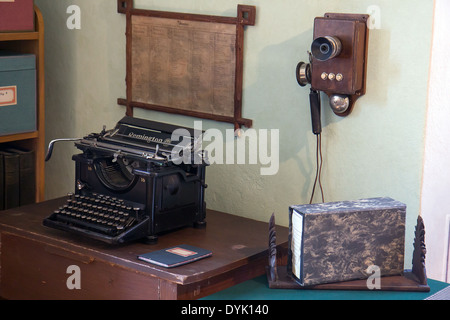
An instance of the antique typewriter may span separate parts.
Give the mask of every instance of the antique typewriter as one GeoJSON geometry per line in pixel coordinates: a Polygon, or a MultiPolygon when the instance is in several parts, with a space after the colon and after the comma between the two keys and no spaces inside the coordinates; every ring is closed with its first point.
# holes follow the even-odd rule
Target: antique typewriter
{"type": "Polygon", "coordinates": [[[147,242],[156,242],[159,235],[185,226],[202,227],[206,225],[206,205],[204,201],[205,185],[205,170],[207,163],[205,152],[199,149],[202,133],[195,130],[147,120],[124,116],[111,131],[103,129],[100,133],[93,133],[81,139],[58,139],[50,142],[47,154],[46,161],[50,159],[55,143],[61,141],[74,141],[75,145],[83,153],[72,155],[76,165],[75,174],[75,191],[67,195],[66,203],[55,211],[42,222],[45,226],[68,231],[113,244],[118,244],[136,240],[143,240],[147,242]]]}

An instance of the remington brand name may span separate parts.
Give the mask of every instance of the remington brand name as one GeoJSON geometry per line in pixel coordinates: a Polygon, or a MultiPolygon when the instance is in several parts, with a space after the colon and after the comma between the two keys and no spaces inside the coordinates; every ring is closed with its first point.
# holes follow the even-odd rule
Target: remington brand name
{"type": "Polygon", "coordinates": [[[151,142],[158,143],[167,143],[167,141],[165,141],[161,138],[157,138],[153,136],[148,136],[144,134],[136,134],[133,132],[131,132],[127,135],[130,137],[136,139],[143,140],[149,143],[151,142]]]}

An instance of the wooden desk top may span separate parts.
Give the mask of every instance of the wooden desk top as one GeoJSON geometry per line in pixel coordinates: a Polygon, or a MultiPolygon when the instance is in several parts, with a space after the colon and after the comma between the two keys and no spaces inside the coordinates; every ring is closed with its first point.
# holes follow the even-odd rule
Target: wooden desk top
{"type": "MultiPolygon", "coordinates": [[[[65,197],[6,211],[0,213],[0,233],[10,233],[43,243],[49,251],[63,249],[65,255],[70,254],[75,258],[82,259],[86,257],[97,260],[105,261],[109,264],[115,264],[138,273],[149,275],[181,285],[191,284],[224,274],[230,271],[257,262],[267,261],[268,253],[268,223],[261,222],[215,211],[208,210],[206,217],[207,225],[205,229],[184,228],[159,236],[157,244],[146,244],[138,242],[114,246],[59,230],[46,227],[41,224],[43,219],[65,202],[65,197]],[[205,259],[175,268],[164,268],[138,260],[137,255],[181,244],[188,244],[211,250],[214,255],[205,259]]],[[[286,251],[288,234],[288,228],[277,226],[277,240],[279,251],[286,251]]],[[[261,275],[264,269],[262,265],[261,275]]]]}

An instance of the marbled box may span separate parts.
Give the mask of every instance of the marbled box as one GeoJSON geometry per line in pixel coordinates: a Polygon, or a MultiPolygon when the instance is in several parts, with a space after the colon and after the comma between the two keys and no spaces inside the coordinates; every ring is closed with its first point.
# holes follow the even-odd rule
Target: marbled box
{"type": "Polygon", "coordinates": [[[293,206],[289,207],[289,229],[287,270],[297,282],[304,286],[368,278],[374,272],[367,269],[371,266],[379,267],[380,276],[403,274],[404,266],[405,229],[406,205],[390,198],[371,198],[354,201],[347,201],[293,206]]]}

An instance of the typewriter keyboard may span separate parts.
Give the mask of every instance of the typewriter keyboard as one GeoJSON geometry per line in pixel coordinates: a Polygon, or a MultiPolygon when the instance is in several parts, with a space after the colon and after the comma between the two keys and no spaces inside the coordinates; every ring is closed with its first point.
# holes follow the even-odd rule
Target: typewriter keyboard
{"type": "Polygon", "coordinates": [[[54,219],[60,222],[71,226],[96,232],[110,236],[114,236],[123,232],[138,222],[141,209],[134,206],[132,204],[116,198],[99,194],[94,194],[86,196],[80,195],[69,194],[65,205],[56,210],[53,215],[54,219]]]}

